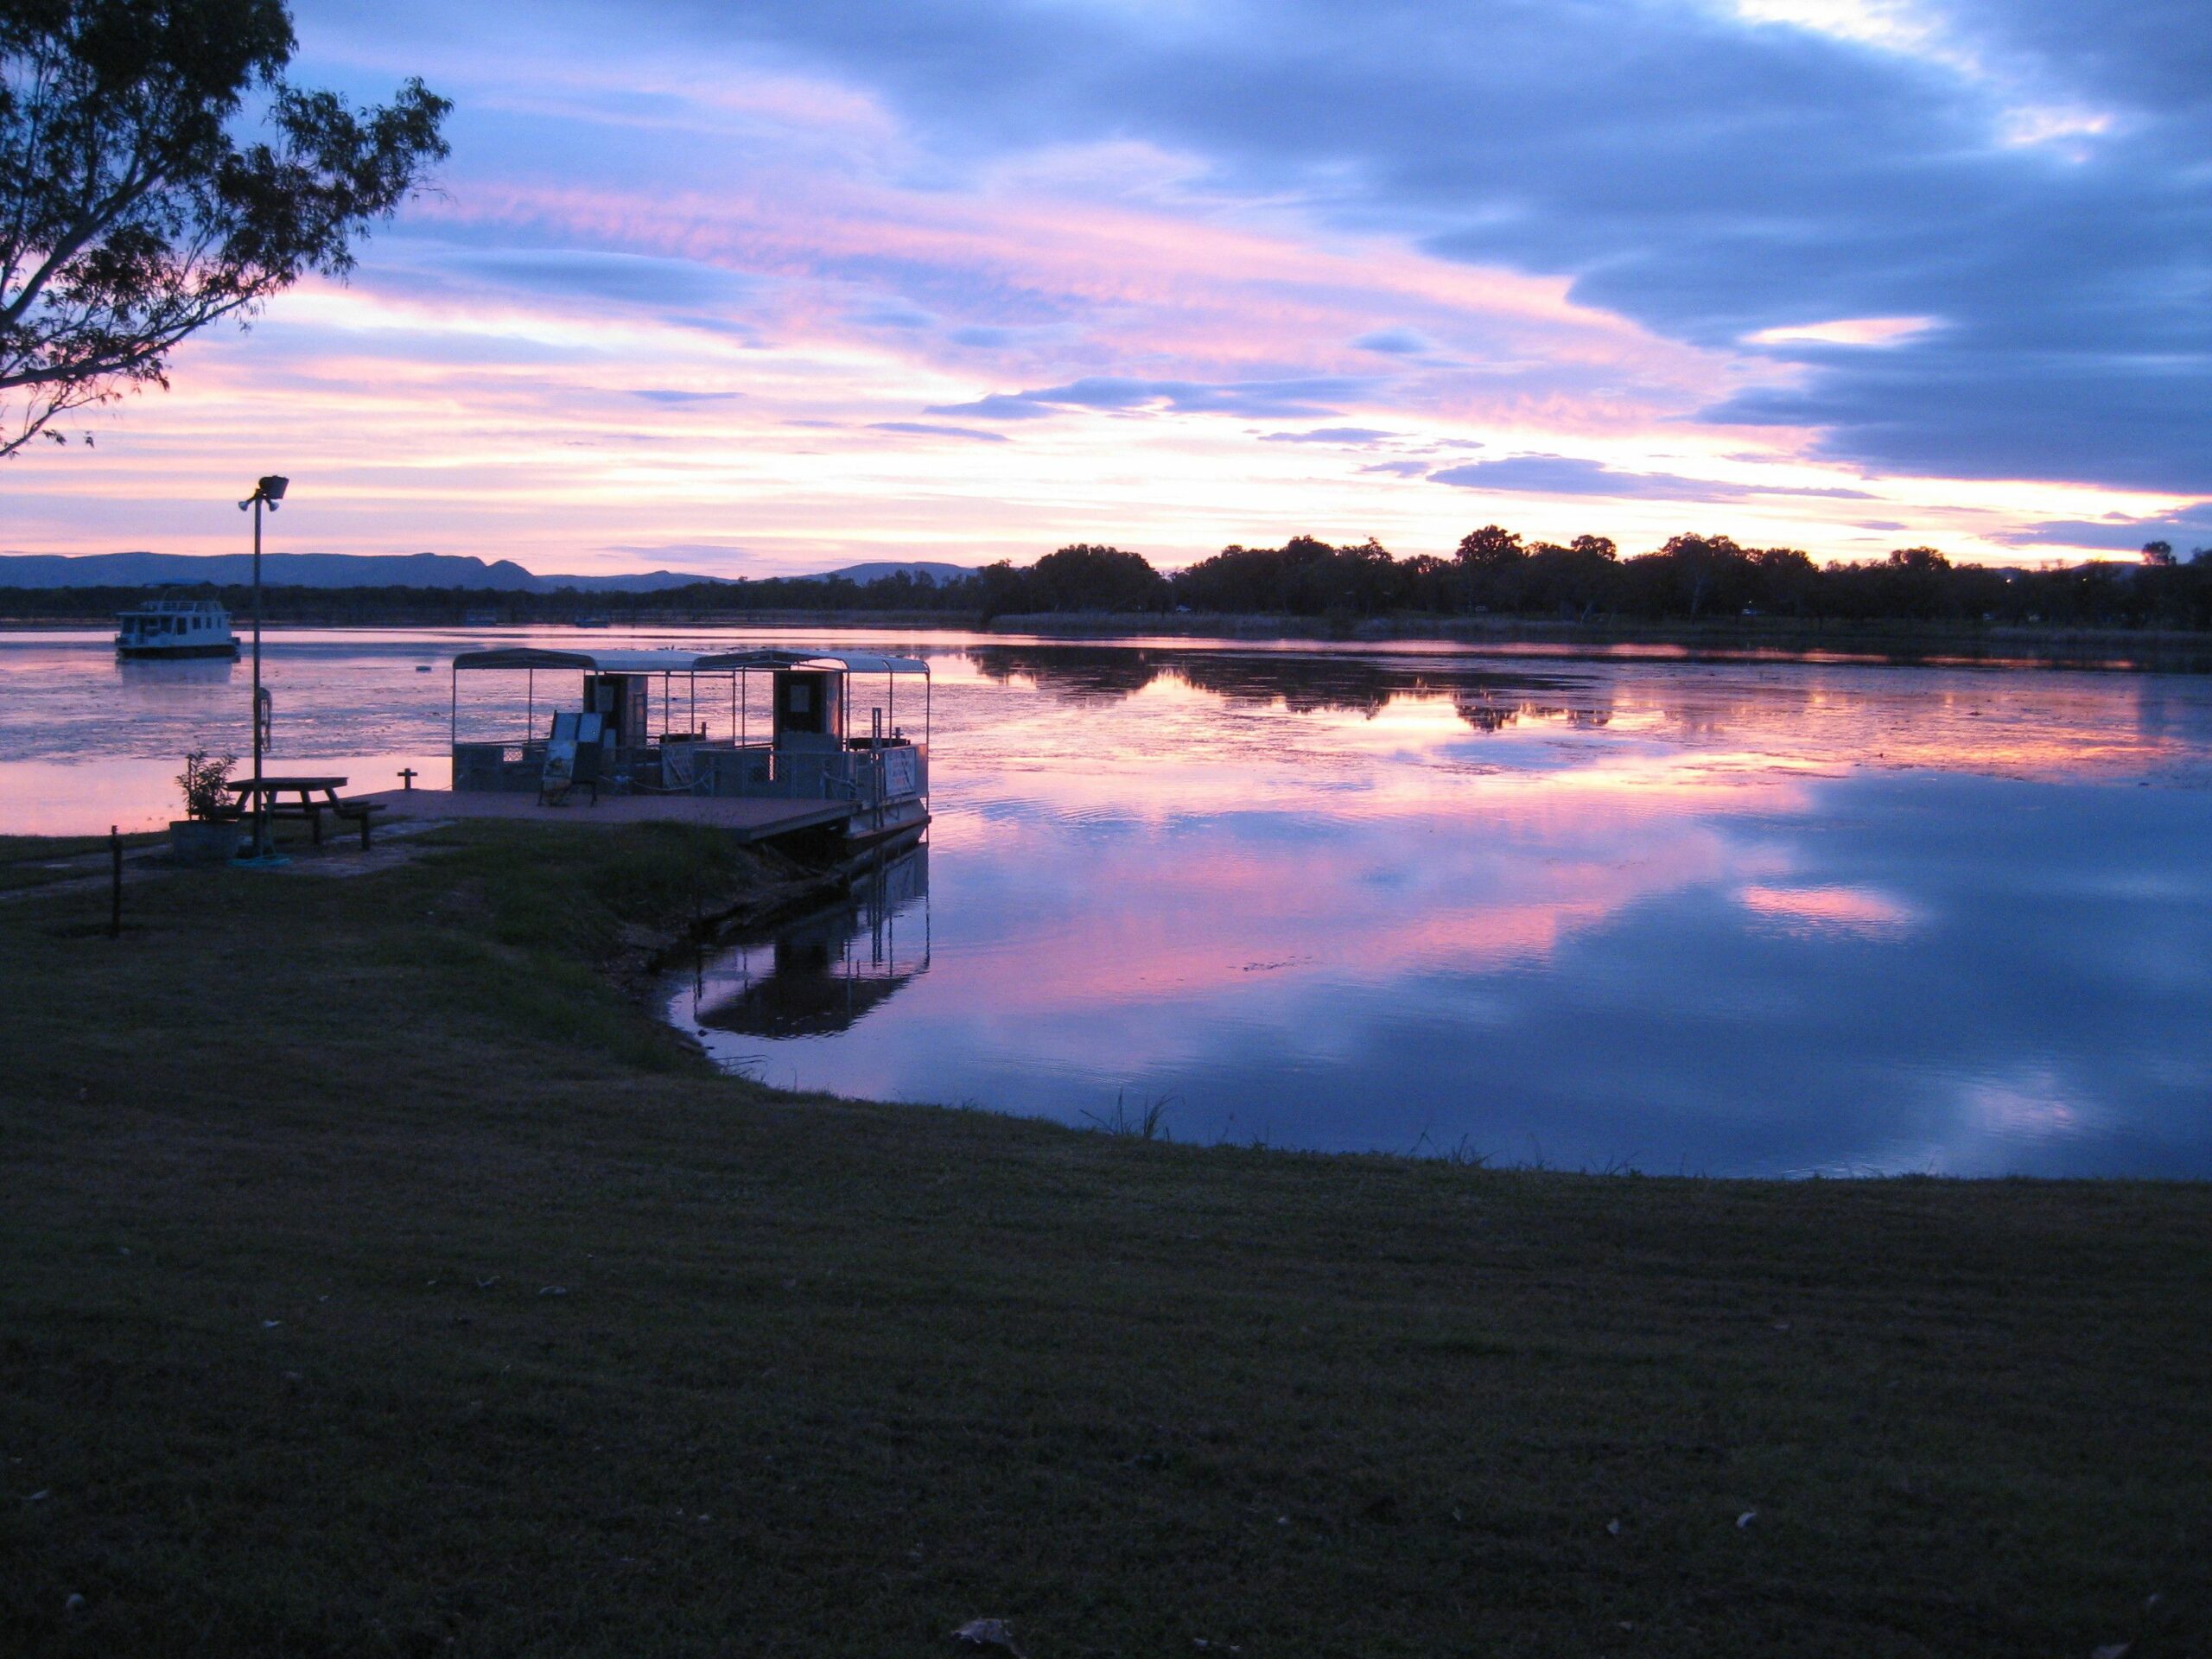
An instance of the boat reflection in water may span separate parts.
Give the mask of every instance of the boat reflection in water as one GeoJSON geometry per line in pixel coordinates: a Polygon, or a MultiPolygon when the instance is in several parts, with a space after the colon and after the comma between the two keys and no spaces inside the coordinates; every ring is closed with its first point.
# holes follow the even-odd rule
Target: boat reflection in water
{"type": "Polygon", "coordinates": [[[148,689],[218,686],[228,684],[238,665],[234,657],[209,656],[169,658],[118,655],[114,668],[125,689],[148,689]]]}
{"type": "Polygon", "coordinates": [[[824,1036],[845,1031],[930,967],[927,845],[922,845],[860,874],[844,899],[704,958],[694,982],[690,1021],[699,1033],[728,1033],[772,1039],[824,1036]]]}

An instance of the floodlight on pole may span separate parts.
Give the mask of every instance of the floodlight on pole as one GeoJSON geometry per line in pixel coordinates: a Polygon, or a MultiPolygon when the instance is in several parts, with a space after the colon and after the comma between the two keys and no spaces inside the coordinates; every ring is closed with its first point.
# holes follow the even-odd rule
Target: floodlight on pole
{"type": "Polygon", "coordinates": [[[263,615],[261,569],[263,506],[274,512],[286,493],[289,480],[277,474],[260,478],[251,496],[238,504],[241,512],[251,509],[253,513],[252,594],[252,742],[253,839],[251,857],[257,861],[269,859],[267,798],[262,780],[267,719],[266,696],[262,685],[262,629],[263,615]]]}

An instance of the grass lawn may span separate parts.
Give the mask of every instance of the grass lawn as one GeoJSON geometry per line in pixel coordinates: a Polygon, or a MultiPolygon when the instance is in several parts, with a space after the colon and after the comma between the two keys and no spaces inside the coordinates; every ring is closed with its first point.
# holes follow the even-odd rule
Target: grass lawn
{"type": "MultiPolygon", "coordinates": [[[[109,867],[98,855],[109,852],[108,836],[43,837],[0,835],[0,893],[104,874],[109,867]]],[[[166,840],[163,831],[124,835],[120,839],[125,850],[137,851],[166,840]]]]}
{"type": "Polygon", "coordinates": [[[966,1619],[1002,1618],[1032,1656],[1849,1655],[2161,1656],[2212,1651],[2212,1188],[2158,1184],[1767,1183],[1592,1177],[1163,1145],[982,1115],[795,1097],[715,1075],[602,972],[662,925],[745,891],[755,868],[698,834],[483,827],[398,867],[346,879],[213,869],[134,887],[123,939],[105,938],[105,895],[29,894],[0,912],[0,1650],[11,1654],[926,1655],[966,1619]]]}

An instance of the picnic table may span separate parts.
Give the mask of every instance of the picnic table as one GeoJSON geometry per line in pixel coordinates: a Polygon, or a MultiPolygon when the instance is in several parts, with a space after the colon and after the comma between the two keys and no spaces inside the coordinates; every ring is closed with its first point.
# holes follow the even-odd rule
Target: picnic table
{"type": "Polygon", "coordinates": [[[372,816],[385,810],[380,803],[343,800],[336,792],[350,781],[344,776],[260,777],[230,780],[226,786],[238,797],[233,809],[239,818],[251,818],[259,812],[270,818],[301,820],[309,823],[315,844],[321,845],[323,813],[329,812],[340,818],[359,821],[363,848],[368,849],[372,816]],[[296,798],[289,804],[283,798],[287,796],[296,798]]]}

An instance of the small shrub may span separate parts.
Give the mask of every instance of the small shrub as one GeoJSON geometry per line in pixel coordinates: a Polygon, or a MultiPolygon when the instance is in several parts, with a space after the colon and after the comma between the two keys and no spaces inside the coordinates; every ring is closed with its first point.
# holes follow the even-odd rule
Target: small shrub
{"type": "Polygon", "coordinates": [[[1166,1096],[1145,1101],[1138,1109],[1131,1110],[1119,1091],[1110,1116],[1085,1111],[1082,1115],[1096,1130],[1110,1135],[1150,1141],[1172,1140],[1165,1122],[1167,1110],[1176,1097],[1166,1096]]]}
{"type": "Polygon", "coordinates": [[[232,767],[236,764],[236,755],[211,756],[205,749],[194,749],[184,757],[184,770],[175,779],[183,795],[188,818],[208,821],[221,817],[230,804],[227,785],[232,767]]]}

